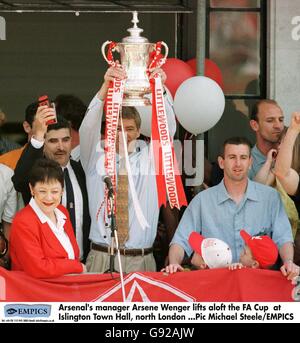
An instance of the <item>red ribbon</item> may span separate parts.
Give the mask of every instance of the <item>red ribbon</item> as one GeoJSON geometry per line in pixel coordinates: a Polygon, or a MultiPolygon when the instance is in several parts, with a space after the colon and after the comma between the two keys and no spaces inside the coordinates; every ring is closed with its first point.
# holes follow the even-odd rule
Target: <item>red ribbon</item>
{"type": "Polygon", "coordinates": [[[172,139],[169,134],[168,126],[164,102],[163,95],[163,90],[156,85],[155,79],[151,79],[150,82],[152,90],[152,142],[155,162],[156,178],[159,208],[162,205],[166,206],[167,196],[171,208],[175,207],[179,209],[182,206],[187,206],[187,202],[182,182],[181,177],[178,171],[177,162],[172,139]]]}

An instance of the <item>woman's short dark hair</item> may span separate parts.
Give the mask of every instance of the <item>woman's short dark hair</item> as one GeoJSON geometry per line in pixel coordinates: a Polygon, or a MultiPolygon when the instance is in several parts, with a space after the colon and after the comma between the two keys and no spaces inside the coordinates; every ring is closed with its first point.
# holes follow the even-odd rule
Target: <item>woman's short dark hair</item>
{"type": "Polygon", "coordinates": [[[38,159],[34,164],[29,174],[29,182],[33,188],[37,182],[46,183],[50,181],[59,181],[63,188],[64,186],[64,177],[63,172],[61,167],[56,161],[47,159],[45,158],[41,158],[43,159],[38,159]]]}

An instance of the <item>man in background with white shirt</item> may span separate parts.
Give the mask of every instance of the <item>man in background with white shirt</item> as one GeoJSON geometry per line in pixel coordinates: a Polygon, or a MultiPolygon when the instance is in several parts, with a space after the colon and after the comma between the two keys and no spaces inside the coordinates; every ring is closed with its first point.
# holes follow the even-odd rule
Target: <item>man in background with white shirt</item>
{"type": "MultiPolygon", "coordinates": [[[[135,108],[131,107],[123,107],[122,112],[123,127],[127,140],[129,162],[133,177],[133,181],[141,211],[150,227],[143,228],[139,221],[135,210],[131,192],[128,192],[128,233],[127,240],[120,247],[122,268],[125,273],[136,271],[156,271],[156,266],[153,254],[153,245],[157,232],[159,211],[155,170],[153,160],[150,156],[149,144],[137,140],[140,134],[140,118],[135,108]]],[[[101,88],[90,104],[86,115],[79,130],[80,136],[81,161],[86,174],[91,218],[91,230],[90,239],[92,243],[91,248],[86,264],[88,271],[102,273],[109,270],[110,262],[109,248],[111,243],[110,220],[105,214],[105,185],[102,178],[105,173],[104,162],[104,150],[101,144],[101,132],[104,103],[110,82],[115,78],[123,79],[127,77],[124,69],[120,67],[110,67],[104,77],[104,82],[101,88]]],[[[165,104],[170,136],[174,136],[176,129],[176,123],[171,101],[165,91],[164,93],[165,104]]],[[[116,149],[116,170],[120,169],[119,161],[124,160],[117,138],[116,149]]],[[[162,69],[157,69],[156,73],[160,74],[163,84],[166,80],[166,76],[162,69]]],[[[119,265],[115,256],[114,261],[114,269],[119,271],[119,265]]],[[[118,178],[117,185],[117,198],[118,196],[118,178]]],[[[120,119],[118,130],[120,132],[120,119]]],[[[118,238],[120,233],[118,227],[118,238]]]]}

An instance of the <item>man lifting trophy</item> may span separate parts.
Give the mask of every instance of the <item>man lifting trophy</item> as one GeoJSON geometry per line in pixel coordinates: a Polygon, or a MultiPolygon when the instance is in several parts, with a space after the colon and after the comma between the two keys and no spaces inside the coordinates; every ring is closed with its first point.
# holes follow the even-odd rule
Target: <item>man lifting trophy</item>
{"type": "Polygon", "coordinates": [[[132,20],[134,26],[129,29],[130,36],[123,39],[121,43],[105,42],[102,47],[103,56],[110,66],[104,76],[104,81],[99,91],[92,101],[80,128],[81,161],[86,174],[91,216],[91,250],[86,263],[89,272],[123,271],[127,273],[135,271],[157,271],[153,253],[153,245],[157,232],[159,212],[162,205],[180,208],[186,201],[180,175],[177,171],[173,143],[176,125],[172,99],[165,91],[163,84],[167,77],[160,67],[165,61],[168,51],[167,45],[163,42],[151,43],[139,35],[143,30],[137,27],[138,19],[135,11],[132,20]],[[146,106],[151,104],[149,98],[152,94],[152,135],[150,145],[138,139],[140,135],[141,119],[135,106],[146,106]],[[105,124],[105,139],[101,141],[101,129],[105,124]],[[160,53],[163,46],[165,50],[165,57],[160,53]],[[121,56],[114,61],[113,53],[121,56]]]}

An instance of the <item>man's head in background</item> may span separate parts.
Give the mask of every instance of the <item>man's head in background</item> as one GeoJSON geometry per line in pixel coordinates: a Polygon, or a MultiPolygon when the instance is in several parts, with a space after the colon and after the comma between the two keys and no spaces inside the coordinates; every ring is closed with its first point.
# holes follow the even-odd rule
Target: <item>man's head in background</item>
{"type": "Polygon", "coordinates": [[[32,135],[32,126],[38,107],[38,102],[34,102],[30,104],[29,104],[25,110],[25,119],[23,122],[23,127],[28,136],[28,141],[29,141],[32,135]]]}
{"type": "Polygon", "coordinates": [[[266,153],[272,148],[277,148],[277,144],[279,143],[282,132],[284,128],[284,116],[282,110],[276,101],[268,99],[259,100],[253,107],[250,118],[250,125],[253,130],[256,134],[257,146],[261,152],[266,153]]]}
{"type": "Polygon", "coordinates": [[[69,122],[71,126],[72,144],[72,149],[79,144],[79,128],[86,112],[87,106],[83,103],[81,99],[73,95],[67,94],[60,94],[54,100],[56,108],[56,113],[61,116],[65,118],[69,122]]]}

